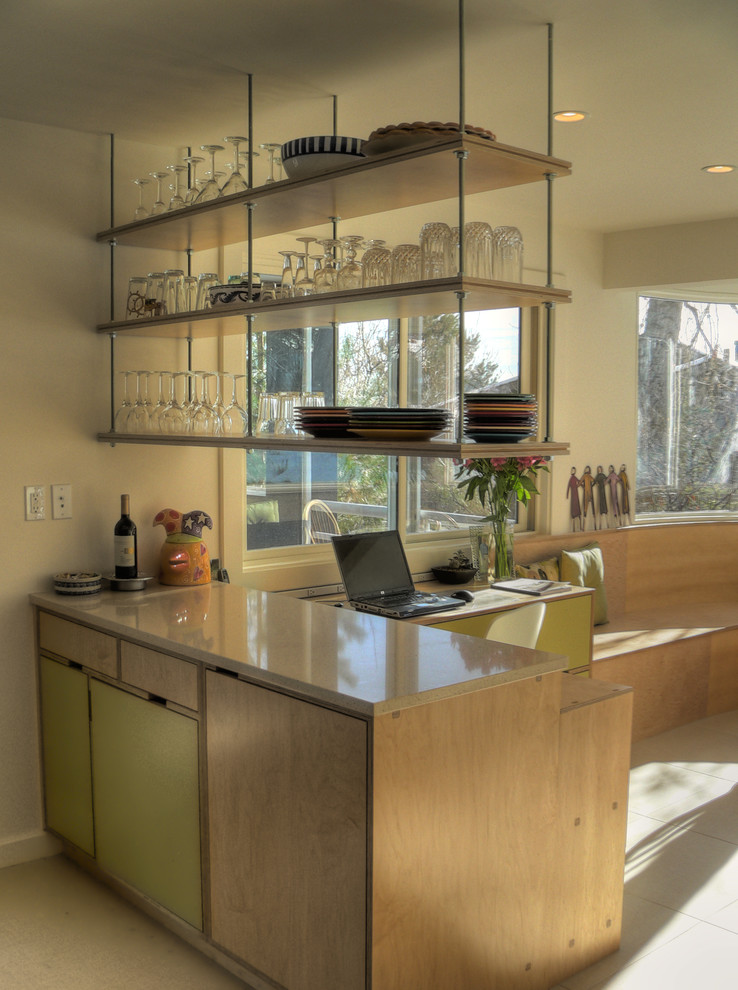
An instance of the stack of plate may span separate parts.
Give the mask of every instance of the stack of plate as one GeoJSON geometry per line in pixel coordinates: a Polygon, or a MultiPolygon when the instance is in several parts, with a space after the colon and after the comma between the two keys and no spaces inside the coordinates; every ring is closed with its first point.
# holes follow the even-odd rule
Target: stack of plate
{"type": "Polygon", "coordinates": [[[351,435],[349,431],[349,417],[352,412],[351,408],[328,406],[297,406],[294,411],[294,421],[297,428],[316,438],[344,438],[351,435]]]}
{"type": "Polygon", "coordinates": [[[474,441],[481,443],[504,443],[517,442],[535,435],[537,428],[537,400],[535,395],[520,394],[465,393],[465,434],[474,441]]]}
{"type": "Polygon", "coordinates": [[[366,407],[350,409],[349,426],[351,432],[366,439],[379,440],[427,440],[444,432],[449,424],[449,413],[445,410],[432,410],[413,408],[392,408],[366,407]]]}

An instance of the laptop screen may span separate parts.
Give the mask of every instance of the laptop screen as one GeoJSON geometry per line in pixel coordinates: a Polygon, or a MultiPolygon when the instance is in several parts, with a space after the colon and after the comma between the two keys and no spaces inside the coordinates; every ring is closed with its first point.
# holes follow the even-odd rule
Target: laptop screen
{"type": "Polygon", "coordinates": [[[396,530],[336,536],[332,539],[333,547],[348,600],[356,600],[388,594],[414,591],[414,583],[399,535],[396,530]]]}

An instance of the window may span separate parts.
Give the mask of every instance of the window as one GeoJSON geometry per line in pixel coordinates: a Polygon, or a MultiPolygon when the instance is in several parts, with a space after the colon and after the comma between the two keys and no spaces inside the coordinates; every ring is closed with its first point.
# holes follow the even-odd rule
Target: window
{"type": "Polygon", "coordinates": [[[738,322],[738,304],[689,301],[651,296],[641,297],[639,308],[638,444],[636,512],[640,517],[661,513],[738,511],[738,322]]]}
{"type": "MultiPolygon", "coordinates": [[[[481,514],[481,508],[466,505],[456,489],[453,462],[440,458],[399,459],[385,456],[268,450],[248,452],[245,510],[247,552],[327,541],[332,533],[397,527],[407,535],[463,528],[481,514]]],[[[408,406],[449,409],[457,418],[458,315],[448,315],[421,319],[369,322],[256,334],[253,339],[256,431],[284,430],[290,402],[304,403],[317,394],[327,405],[408,406]]],[[[465,314],[465,382],[468,390],[520,391],[520,311],[516,309],[465,314]]]]}

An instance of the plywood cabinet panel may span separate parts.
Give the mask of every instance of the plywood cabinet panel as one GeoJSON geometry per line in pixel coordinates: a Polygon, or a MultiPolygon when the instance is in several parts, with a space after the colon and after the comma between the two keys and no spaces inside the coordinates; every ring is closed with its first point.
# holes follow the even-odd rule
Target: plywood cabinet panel
{"type": "Polygon", "coordinates": [[[127,641],[121,641],[121,677],[122,681],[193,710],[198,710],[198,665],[127,641]]]}
{"type": "Polygon", "coordinates": [[[288,990],[365,990],[367,813],[367,724],[361,720],[213,672],[206,673],[212,922],[213,940],[288,990]]]}
{"type": "Polygon", "coordinates": [[[42,611],[39,615],[39,642],[41,649],[50,652],[96,671],[117,678],[117,641],[114,637],[79,624],[42,611]]]}

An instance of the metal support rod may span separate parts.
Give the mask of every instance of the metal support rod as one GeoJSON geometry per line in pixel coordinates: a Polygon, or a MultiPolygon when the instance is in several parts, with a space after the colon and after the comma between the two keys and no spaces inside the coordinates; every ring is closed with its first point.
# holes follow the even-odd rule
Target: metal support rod
{"type": "Polygon", "coordinates": [[[192,356],[192,349],[193,340],[192,336],[187,336],[187,369],[190,373],[187,377],[187,381],[188,385],[187,390],[188,401],[191,401],[193,396],[192,379],[192,375],[191,373],[193,369],[192,356]]]}
{"type": "Polygon", "coordinates": [[[546,288],[554,288],[553,275],[553,182],[556,177],[554,173],[546,173],[547,201],[547,214],[546,218],[547,232],[547,237],[546,288]]]}
{"type": "Polygon", "coordinates": [[[109,182],[110,188],[110,202],[109,206],[110,212],[110,228],[112,229],[115,225],[115,219],[114,196],[115,191],[114,178],[114,155],[115,151],[114,146],[115,141],[113,132],[110,135],[110,178],[109,182]]]}
{"type": "Polygon", "coordinates": [[[247,261],[248,283],[248,297],[250,301],[254,301],[254,282],[253,259],[253,213],[256,206],[255,202],[246,202],[247,214],[247,261]]]}
{"type": "Polygon", "coordinates": [[[458,344],[458,398],[456,439],[458,443],[463,443],[464,427],[464,401],[465,379],[465,306],[466,293],[460,291],[456,293],[458,304],[459,327],[458,344]]]}
{"type": "Polygon", "coordinates": [[[116,333],[109,333],[110,343],[110,433],[115,432],[115,402],[114,393],[115,371],[115,345],[116,333]]]}
{"type": "Polygon", "coordinates": [[[187,258],[187,275],[188,277],[192,275],[192,257],[194,252],[193,248],[189,247],[185,251],[187,258]]]}
{"type": "Polygon", "coordinates": [[[465,164],[468,158],[468,152],[464,150],[455,151],[458,161],[458,270],[457,275],[462,278],[465,274],[465,253],[464,240],[465,218],[465,164]]]}
{"type": "Polygon", "coordinates": [[[333,396],[332,401],[335,406],[338,402],[337,390],[338,384],[338,357],[339,339],[338,324],[334,322],[331,324],[333,337],[332,360],[332,386],[333,396]]]}
{"type": "Polygon", "coordinates": [[[545,314],[545,380],[546,408],[544,438],[545,442],[552,442],[551,430],[552,412],[552,390],[551,386],[552,376],[552,363],[551,365],[553,326],[553,315],[554,303],[549,301],[544,304],[545,314]]]}
{"type": "Polygon", "coordinates": [[[246,366],[248,370],[246,377],[246,393],[245,397],[247,420],[247,432],[248,436],[253,436],[253,332],[254,314],[249,314],[246,318],[247,322],[246,343],[246,366]]]}
{"type": "Polygon", "coordinates": [[[553,23],[547,25],[548,31],[548,54],[547,58],[548,72],[547,95],[547,156],[553,157],[553,50],[553,23]]]}
{"type": "Polygon", "coordinates": [[[114,284],[115,276],[115,249],[118,242],[114,239],[109,240],[110,254],[110,284],[109,317],[112,323],[115,319],[115,288],[114,284]]]}
{"type": "Polygon", "coordinates": [[[459,120],[460,132],[463,137],[465,131],[465,116],[466,112],[465,103],[466,94],[465,77],[465,17],[464,0],[458,0],[458,46],[459,64],[458,68],[459,110],[459,120]]]}
{"type": "Polygon", "coordinates": [[[337,95],[332,95],[332,131],[334,138],[338,133],[338,99],[337,95]]]}
{"type": "Polygon", "coordinates": [[[248,146],[247,167],[247,179],[249,189],[253,188],[253,161],[254,155],[252,154],[253,148],[253,76],[250,72],[247,77],[247,97],[248,117],[247,126],[248,146]]]}

